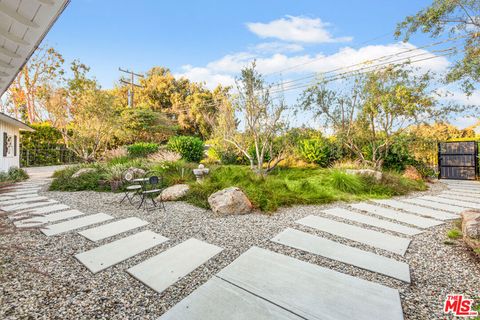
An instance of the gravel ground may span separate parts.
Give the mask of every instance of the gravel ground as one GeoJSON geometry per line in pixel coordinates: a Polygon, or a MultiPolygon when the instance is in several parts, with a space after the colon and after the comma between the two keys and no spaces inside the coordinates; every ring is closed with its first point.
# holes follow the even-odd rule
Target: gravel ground
{"type": "MultiPolygon", "coordinates": [[[[169,241],[95,275],[91,274],[85,267],[73,258],[75,254],[98,246],[74,232],[54,237],[46,237],[38,231],[32,231],[1,238],[1,243],[21,245],[26,249],[16,253],[15,259],[2,251],[0,258],[2,263],[0,277],[2,294],[0,298],[0,319],[155,319],[231,262],[250,247],[254,245],[361,278],[383,284],[399,290],[406,319],[440,319],[445,317],[442,313],[443,301],[448,293],[462,293],[469,297],[480,297],[480,262],[460,240],[449,245],[445,244],[446,232],[453,227],[453,222],[429,229],[414,238],[404,258],[386,251],[366,246],[294,223],[298,219],[310,214],[323,215],[320,210],[335,206],[346,206],[343,202],[322,206],[298,206],[281,209],[273,215],[255,214],[241,216],[221,217],[214,216],[212,212],[197,208],[182,202],[166,203],[166,212],[145,212],[124,204],[118,204],[121,194],[86,192],[67,193],[43,191],[42,194],[86,213],[104,212],[116,217],[136,216],[150,222],[148,226],[99,242],[103,244],[146,229],[152,230],[169,238],[169,241]],[[346,244],[407,262],[411,267],[412,285],[391,278],[274,243],[268,240],[287,227],[293,227],[346,244]],[[222,247],[222,252],[160,294],[153,291],[126,273],[126,269],[191,237],[222,247]],[[26,265],[46,273],[29,272],[26,265]]],[[[429,190],[420,194],[435,194],[446,188],[444,184],[434,183],[429,190]]],[[[386,231],[371,227],[372,230],[386,231]]]]}

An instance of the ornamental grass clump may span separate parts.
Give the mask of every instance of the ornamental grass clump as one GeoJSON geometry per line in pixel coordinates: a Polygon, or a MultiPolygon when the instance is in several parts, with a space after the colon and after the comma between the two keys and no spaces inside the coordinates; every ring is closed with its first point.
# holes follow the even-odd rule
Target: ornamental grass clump
{"type": "Polygon", "coordinates": [[[351,193],[356,194],[363,192],[365,188],[364,182],[363,182],[362,178],[356,175],[352,175],[338,170],[332,170],[330,177],[331,183],[334,188],[343,192],[351,193]]]}

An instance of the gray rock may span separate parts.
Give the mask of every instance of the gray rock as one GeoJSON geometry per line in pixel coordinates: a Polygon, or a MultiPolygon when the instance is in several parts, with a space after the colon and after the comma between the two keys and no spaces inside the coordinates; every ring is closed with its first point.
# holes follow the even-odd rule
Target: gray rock
{"type": "Polygon", "coordinates": [[[476,250],[480,250],[480,210],[468,210],[461,213],[462,218],[462,231],[464,240],[472,249],[476,250]]]}
{"type": "Polygon", "coordinates": [[[213,212],[217,214],[229,215],[250,213],[252,211],[253,207],[250,201],[243,192],[237,187],[231,187],[219,191],[212,194],[208,199],[209,204],[213,212]]]}
{"type": "Polygon", "coordinates": [[[86,173],[94,172],[97,170],[94,168],[82,168],[80,169],[72,175],[72,178],[77,178],[86,173]]]}
{"type": "Polygon", "coordinates": [[[377,181],[380,181],[381,180],[383,175],[382,172],[370,169],[347,169],[346,172],[348,174],[352,174],[365,175],[374,177],[377,181]]]}
{"type": "Polygon", "coordinates": [[[168,187],[164,190],[163,191],[157,198],[157,199],[161,199],[163,201],[174,201],[178,200],[183,197],[187,194],[190,188],[189,185],[185,184],[179,184],[168,187]]]}

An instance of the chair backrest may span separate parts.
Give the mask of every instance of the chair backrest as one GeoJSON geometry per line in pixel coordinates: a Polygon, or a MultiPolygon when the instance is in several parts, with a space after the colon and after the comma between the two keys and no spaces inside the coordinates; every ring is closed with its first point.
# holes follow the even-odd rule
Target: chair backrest
{"type": "Polygon", "coordinates": [[[134,173],[130,170],[126,170],[122,173],[122,177],[125,182],[131,183],[134,178],[135,180],[135,176],[134,173]]]}
{"type": "Polygon", "coordinates": [[[150,185],[155,186],[159,184],[160,180],[158,176],[151,176],[150,178],[149,176],[149,181],[148,181],[150,185]]]}
{"type": "Polygon", "coordinates": [[[145,180],[144,187],[145,190],[153,189],[157,189],[162,186],[163,180],[162,176],[160,176],[159,177],[158,172],[152,171],[148,172],[147,172],[144,177],[145,180]]]}

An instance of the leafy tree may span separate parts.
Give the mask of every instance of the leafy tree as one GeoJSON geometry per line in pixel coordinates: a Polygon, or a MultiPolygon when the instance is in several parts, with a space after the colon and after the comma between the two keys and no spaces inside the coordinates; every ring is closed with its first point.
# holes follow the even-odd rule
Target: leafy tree
{"type": "Polygon", "coordinates": [[[118,129],[119,119],[119,115],[118,111],[115,107],[115,97],[109,92],[101,89],[95,80],[87,77],[88,67],[74,60],[71,67],[73,77],[67,80],[67,87],[53,91],[44,97],[48,111],[53,123],[61,132],[65,145],[84,161],[93,161],[101,151],[105,149],[114,136],[118,129]]]}
{"type": "Polygon", "coordinates": [[[132,108],[124,105],[121,111],[121,122],[122,130],[118,134],[118,139],[123,143],[132,143],[136,141],[157,142],[162,142],[167,141],[169,137],[175,134],[176,128],[173,123],[164,113],[152,110],[150,107],[142,103],[132,108]]]}
{"type": "Polygon", "coordinates": [[[480,79],[480,0],[434,0],[431,5],[421,10],[416,14],[411,16],[407,16],[403,22],[399,23],[395,33],[397,37],[403,37],[404,41],[408,41],[411,35],[418,32],[429,34],[431,37],[436,38],[448,33],[456,37],[463,36],[463,51],[460,55],[461,59],[454,64],[450,69],[446,77],[447,82],[462,81],[463,88],[467,93],[471,93],[480,79]]]}
{"type": "MultiPolygon", "coordinates": [[[[215,120],[217,116],[218,109],[216,101],[228,92],[228,88],[219,87],[212,91],[207,89],[201,84],[191,82],[187,79],[182,78],[180,79],[175,78],[168,69],[161,67],[155,67],[147,72],[147,76],[139,81],[142,86],[136,92],[136,101],[144,106],[148,106],[154,111],[163,113],[169,119],[177,123],[181,134],[196,135],[206,139],[211,135],[215,120]]],[[[126,102],[126,89],[122,89],[122,94],[126,102]]]]}
{"type": "Polygon", "coordinates": [[[255,70],[255,61],[251,66],[244,68],[241,73],[241,77],[237,81],[238,96],[235,102],[235,108],[222,120],[227,127],[222,130],[225,135],[224,140],[233,145],[249,160],[251,169],[261,175],[265,175],[275,168],[283,158],[286,145],[278,140],[286,130],[286,123],[283,121],[282,116],[287,107],[283,101],[275,103],[270,95],[270,89],[265,83],[260,74],[255,70]],[[239,133],[236,129],[236,125],[238,121],[235,117],[235,112],[242,114],[245,128],[244,133],[239,133]],[[248,150],[252,144],[254,148],[253,156],[248,150]],[[269,156],[267,161],[265,161],[267,155],[269,156]]]}
{"type": "Polygon", "coordinates": [[[55,49],[51,48],[40,47],[20,71],[7,92],[7,110],[17,118],[30,123],[34,123],[45,119],[43,113],[44,109],[42,96],[56,83],[62,81],[64,72],[63,68],[64,58],[55,49]]]}
{"type": "Polygon", "coordinates": [[[388,67],[384,69],[359,76],[354,81],[350,94],[344,94],[327,88],[325,84],[320,84],[307,89],[301,98],[301,105],[304,110],[313,111],[316,117],[324,120],[326,126],[331,128],[345,147],[349,148],[362,162],[381,169],[384,160],[396,136],[400,134],[410,125],[443,113],[438,108],[434,108],[435,100],[427,89],[430,82],[430,75],[414,76],[409,69],[388,67]]]}

